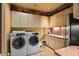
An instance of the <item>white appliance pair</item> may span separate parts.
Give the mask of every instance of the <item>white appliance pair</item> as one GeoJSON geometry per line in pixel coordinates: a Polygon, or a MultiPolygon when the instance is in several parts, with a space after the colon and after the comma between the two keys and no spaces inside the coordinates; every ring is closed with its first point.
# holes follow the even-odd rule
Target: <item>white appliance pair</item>
{"type": "Polygon", "coordinates": [[[35,32],[31,32],[19,31],[13,31],[10,35],[10,50],[11,56],[24,56],[32,54],[38,52],[40,48],[39,34],[40,33],[35,32]]]}

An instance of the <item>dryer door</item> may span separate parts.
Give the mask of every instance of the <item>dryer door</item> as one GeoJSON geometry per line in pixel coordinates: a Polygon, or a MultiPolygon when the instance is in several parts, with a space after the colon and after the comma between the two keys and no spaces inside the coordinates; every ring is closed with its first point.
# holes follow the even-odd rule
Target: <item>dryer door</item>
{"type": "Polygon", "coordinates": [[[25,37],[21,36],[17,36],[19,37],[15,37],[12,42],[12,47],[16,49],[20,49],[24,47],[25,45],[25,37]]]}
{"type": "Polygon", "coordinates": [[[29,39],[29,45],[35,46],[36,45],[39,43],[39,38],[36,36],[31,36],[29,39]]]}

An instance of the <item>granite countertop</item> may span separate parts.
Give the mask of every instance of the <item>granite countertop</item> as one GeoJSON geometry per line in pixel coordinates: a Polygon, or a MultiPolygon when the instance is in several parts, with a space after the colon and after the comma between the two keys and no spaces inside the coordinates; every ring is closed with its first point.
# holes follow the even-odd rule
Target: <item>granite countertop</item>
{"type": "Polygon", "coordinates": [[[68,36],[64,36],[52,34],[46,34],[46,35],[55,37],[63,39],[64,38],[65,39],[66,38],[70,38],[68,36]]]}

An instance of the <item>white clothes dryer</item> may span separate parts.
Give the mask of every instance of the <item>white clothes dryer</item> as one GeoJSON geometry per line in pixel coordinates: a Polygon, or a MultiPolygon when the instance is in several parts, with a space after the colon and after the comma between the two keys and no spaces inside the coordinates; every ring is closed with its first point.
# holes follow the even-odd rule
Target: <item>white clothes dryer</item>
{"type": "Polygon", "coordinates": [[[28,33],[27,42],[28,45],[26,46],[28,47],[27,50],[27,55],[30,55],[39,51],[40,50],[40,46],[39,33],[37,32],[26,32],[27,35],[28,33]]]}

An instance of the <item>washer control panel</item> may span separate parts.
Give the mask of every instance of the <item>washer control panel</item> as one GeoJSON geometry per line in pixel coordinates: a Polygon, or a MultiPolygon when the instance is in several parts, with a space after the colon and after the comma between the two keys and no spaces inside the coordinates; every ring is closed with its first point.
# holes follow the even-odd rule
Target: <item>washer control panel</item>
{"type": "Polygon", "coordinates": [[[17,33],[16,36],[20,36],[25,35],[25,33],[17,33]]]}

